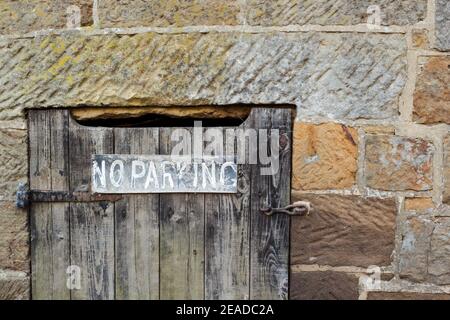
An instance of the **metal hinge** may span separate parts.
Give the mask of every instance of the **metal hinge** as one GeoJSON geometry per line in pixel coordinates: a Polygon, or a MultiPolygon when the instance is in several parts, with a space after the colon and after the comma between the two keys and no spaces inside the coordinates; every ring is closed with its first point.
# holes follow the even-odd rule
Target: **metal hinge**
{"type": "Polygon", "coordinates": [[[113,202],[118,201],[122,199],[122,195],[100,194],[93,194],[89,192],[75,192],[53,191],[29,190],[25,184],[20,184],[16,196],[16,206],[19,208],[24,208],[29,207],[30,203],[37,202],[113,202]]]}
{"type": "Polygon", "coordinates": [[[272,216],[274,214],[286,214],[292,216],[302,216],[309,215],[310,211],[312,210],[311,205],[311,203],[306,201],[297,201],[297,202],[282,208],[262,208],[260,212],[268,216],[272,216]]]}

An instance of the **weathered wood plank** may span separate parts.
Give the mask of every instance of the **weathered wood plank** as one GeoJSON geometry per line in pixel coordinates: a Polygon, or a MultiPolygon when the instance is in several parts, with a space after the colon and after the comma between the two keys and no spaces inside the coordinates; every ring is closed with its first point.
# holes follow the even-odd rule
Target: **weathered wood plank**
{"type": "Polygon", "coordinates": [[[30,187],[36,189],[47,190],[51,190],[51,164],[50,166],[51,159],[50,155],[51,143],[51,129],[50,125],[51,119],[51,115],[49,110],[30,110],[28,114],[29,133],[30,155],[30,187]]]}
{"type": "Polygon", "coordinates": [[[291,154],[290,142],[291,132],[291,109],[266,109],[258,109],[258,111],[252,114],[255,129],[280,129],[280,147],[279,170],[275,175],[262,176],[258,166],[252,166],[251,181],[252,186],[251,199],[251,236],[250,299],[287,299],[288,295],[289,241],[290,218],[284,215],[264,216],[259,209],[269,206],[274,207],[282,207],[290,204],[290,188],[291,154]]]}
{"type": "MultiPolygon", "coordinates": [[[[47,262],[52,260],[51,244],[48,227],[51,221],[51,204],[36,204],[31,207],[30,214],[31,235],[32,287],[32,299],[51,299],[53,295],[53,275],[47,272],[48,268],[47,262]]],[[[51,190],[50,162],[50,117],[48,112],[41,112],[29,110],[29,117],[30,169],[30,187],[51,190]]]]}
{"type": "MultiPolygon", "coordinates": [[[[205,194],[205,217],[206,221],[205,250],[205,299],[216,300],[241,300],[249,298],[249,260],[250,256],[249,237],[250,215],[250,165],[240,164],[238,168],[238,193],[231,195],[223,195],[205,194]]],[[[224,150],[230,150],[236,153],[236,138],[230,139],[224,139],[224,150]]],[[[222,131],[222,135],[226,138],[226,129],[216,128],[222,131]]],[[[242,127],[246,127],[245,123],[242,127]]]]}
{"type": "MultiPolygon", "coordinates": [[[[71,264],[79,266],[81,270],[81,289],[71,291],[71,299],[90,299],[94,300],[105,299],[114,299],[114,203],[100,202],[102,203],[70,203],[71,264]]],[[[69,138],[70,154],[69,158],[70,168],[70,191],[88,191],[91,178],[91,155],[97,153],[113,153],[113,129],[81,127],[70,118],[69,125],[69,138]]]]}
{"type": "MultiPolygon", "coordinates": [[[[160,194],[160,299],[204,299],[204,195],[186,194],[160,194]]],[[[160,154],[170,154],[174,144],[171,140],[171,134],[173,129],[167,128],[160,128],[160,154]]]]}
{"type": "MultiPolygon", "coordinates": [[[[159,195],[126,195],[122,200],[115,203],[115,229],[116,249],[115,253],[116,265],[116,299],[138,299],[153,300],[159,298],[159,195]]],[[[159,130],[150,128],[115,128],[114,132],[115,138],[115,153],[124,154],[139,154],[146,155],[159,153],[159,130]]]]}
{"type": "MultiPolygon", "coordinates": [[[[65,203],[33,203],[30,210],[31,241],[32,285],[32,299],[70,299],[70,292],[66,285],[66,269],[70,265],[69,230],[69,205],[65,203]]],[[[68,191],[69,187],[68,170],[68,110],[30,110],[29,114],[30,178],[30,187],[33,189],[61,191],[68,191]]]]}

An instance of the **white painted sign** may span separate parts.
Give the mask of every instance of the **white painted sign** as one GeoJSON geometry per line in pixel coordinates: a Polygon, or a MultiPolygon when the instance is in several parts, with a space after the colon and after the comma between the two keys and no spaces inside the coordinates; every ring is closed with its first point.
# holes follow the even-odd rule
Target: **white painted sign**
{"type": "Polygon", "coordinates": [[[190,157],[157,155],[92,155],[92,192],[97,193],[115,194],[158,193],[237,193],[237,162],[215,157],[204,157],[198,160],[194,160],[190,157]]]}

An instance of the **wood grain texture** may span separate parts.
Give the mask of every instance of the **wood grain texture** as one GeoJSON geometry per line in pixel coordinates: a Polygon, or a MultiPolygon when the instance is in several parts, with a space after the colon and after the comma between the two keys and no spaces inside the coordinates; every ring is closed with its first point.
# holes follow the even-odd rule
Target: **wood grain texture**
{"type": "Polygon", "coordinates": [[[260,212],[261,208],[269,206],[274,208],[283,207],[290,204],[291,153],[290,143],[291,135],[291,109],[258,109],[253,116],[253,127],[257,129],[272,129],[279,129],[280,139],[279,170],[274,175],[262,176],[258,166],[252,166],[251,179],[251,223],[250,248],[251,252],[250,265],[250,299],[288,299],[289,236],[290,226],[289,217],[284,215],[265,216],[260,212]]]}
{"type": "MultiPolygon", "coordinates": [[[[205,248],[205,260],[206,264],[205,275],[205,299],[216,300],[234,299],[239,300],[248,299],[250,291],[249,282],[249,263],[250,253],[249,238],[250,216],[250,165],[238,165],[238,193],[230,195],[221,195],[205,194],[205,217],[206,221],[205,248]]],[[[236,144],[234,139],[224,142],[225,150],[235,150],[236,144]]],[[[225,129],[217,128],[222,131],[225,138],[225,129]]]]}
{"type": "MultiPolygon", "coordinates": [[[[69,205],[65,203],[34,203],[30,209],[32,282],[32,298],[39,300],[59,299],[57,300],[70,299],[70,292],[66,285],[66,269],[70,264],[69,231],[69,205]]],[[[30,151],[30,189],[54,191],[68,191],[69,187],[68,170],[68,112],[64,110],[49,110],[41,111],[29,110],[29,121],[30,139],[29,143],[30,151]]]]}
{"type": "MultiPolygon", "coordinates": [[[[204,299],[204,195],[186,194],[160,194],[160,299],[204,299]]],[[[170,154],[171,148],[174,144],[171,140],[171,134],[174,129],[166,128],[160,128],[160,154],[170,154]]]]}
{"type": "MultiPolygon", "coordinates": [[[[131,299],[154,300],[159,298],[159,195],[124,195],[123,200],[115,203],[115,249],[116,271],[115,275],[116,287],[116,299],[131,299]]],[[[115,128],[114,133],[116,154],[141,154],[150,155],[159,153],[159,130],[155,128],[132,128],[121,129],[115,128]]]]}
{"type": "MultiPolygon", "coordinates": [[[[100,203],[70,203],[71,263],[81,268],[81,290],[72,290],[71,299],[91,299],[95,300],[106,299],[114,299],[114,204],[102,202],[100,203]]],[[[102,153],[108,154],[113,152],[113,129],[81,127],[71,119],[69,125],[70,167],[70,191],[88,191],[91,178],[91,154],[102,153]]]]}

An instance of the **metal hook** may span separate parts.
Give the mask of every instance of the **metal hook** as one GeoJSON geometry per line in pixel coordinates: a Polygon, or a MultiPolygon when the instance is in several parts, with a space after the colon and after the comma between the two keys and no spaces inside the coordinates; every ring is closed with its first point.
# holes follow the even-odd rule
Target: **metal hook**
{"type": "Polygon", "coordinates": [[[262,213],[268,216],[272,216],[274,214],[286,214],[292,216],[302,216],[309,215],[309,214],[311,210],[311,203],[306,201],[297,201],[297,202],[282,208],[265,208],[261,209],[261,213],[262,213]]]}

